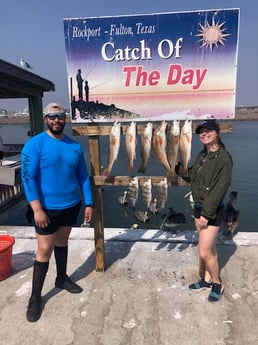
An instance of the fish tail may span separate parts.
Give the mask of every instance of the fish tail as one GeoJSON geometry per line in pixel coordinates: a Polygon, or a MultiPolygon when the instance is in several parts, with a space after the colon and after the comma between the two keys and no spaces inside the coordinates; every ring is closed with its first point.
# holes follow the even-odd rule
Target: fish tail
{"type": "Polygon", "coordinates": [[[136,210],[136,200],[130,200],[131,206],[134,211],[136,210]]]}
{"type": "Polygon", "coordinates": [[[177,182],[177,176],[174,170],[170,169],[169,172],[168,170],[166,175],[168,184],[169,185],[176,184],[177,182]]]}
{"type": "Polygon", "coordinates": [[[103,176],[109,177],[109,176],[111,172],[112,171],[108,168],[107,168],[103,170],[102,175],[103,176]]]}
{"type": "Polygon", "coordinates": [[[146,166],[142,165],[138,170],[138,173],[145,173],[146,171],[146,166]]]}
{"type": "Polygon", "coordinates": [[[160,208],[162,211],[165,207],[165,202],[162,202],[160,206],[160,208]]]}
{"type": "Polygon", "coordinates": [[[188,167],[182,167],[181,172],[180,170],[180,175],[184,177],[188,177],[188,167]]]}
{"type": "Polygon", "coordinates": [[[129,172],[133,172],[133,165],[131,164],[129,164],[127,170],[129,172]]]}

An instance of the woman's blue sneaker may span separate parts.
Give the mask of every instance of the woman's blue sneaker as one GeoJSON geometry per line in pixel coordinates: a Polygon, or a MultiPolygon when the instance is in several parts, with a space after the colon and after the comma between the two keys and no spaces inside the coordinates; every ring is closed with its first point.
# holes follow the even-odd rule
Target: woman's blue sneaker
{"type": "Polygon", "coordinates": [[[212,287],[209,297],[208,296],[208,301],[214,303],[212,302],[216,302],[220,300],[222,295],[224,291],[224,288],[222,284],[213,283],[212,286],[212,287]]]}
{"type": "Polygon", "coordinates": [[[212,283],[211,282],[207,282],[203,279],[199,280],[198,282],[190,284],[189,287],[190,290],[195,291],[200,291],[206,289],[210,289],[212,287],[212,283]]]}

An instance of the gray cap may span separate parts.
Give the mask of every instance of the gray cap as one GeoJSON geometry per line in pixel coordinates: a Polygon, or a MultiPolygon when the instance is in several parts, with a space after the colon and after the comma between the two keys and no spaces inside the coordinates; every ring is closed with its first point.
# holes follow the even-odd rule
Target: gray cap
{"type": "Polygon", "coordinates": [[[48,104],[45,108],[43,114],[44,117],[49,114],[52,113],[64,113],[65,115],[65,111],[63,107],[58,103],[53,102],[53,103],[48,104]]]}

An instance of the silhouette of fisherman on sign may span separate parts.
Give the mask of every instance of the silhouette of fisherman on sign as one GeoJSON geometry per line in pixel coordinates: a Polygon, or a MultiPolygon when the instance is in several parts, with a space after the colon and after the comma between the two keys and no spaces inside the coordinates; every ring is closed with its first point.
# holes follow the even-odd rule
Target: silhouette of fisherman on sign
{"type": "Polygon", "coordinates": [[[83,80],[81,74],[81,69],[78,69],[76,76],[78,90],[78,94],[79,100],[82,100],[83,98],[83,80]]]}
{"type": "Polygon", "coordinates": [[[88,82],[86,79],[84,88],[85,92],[86,102],[89,102],[89,87],[88,82]]]}

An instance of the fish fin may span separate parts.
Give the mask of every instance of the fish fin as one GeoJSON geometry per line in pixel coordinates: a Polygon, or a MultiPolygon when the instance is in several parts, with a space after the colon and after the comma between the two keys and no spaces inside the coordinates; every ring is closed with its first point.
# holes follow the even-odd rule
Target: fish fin
{"type": "Polygon", "coordinates": [[[159,136],[158,141],[160,146],[164,145],[163,144],[163,138],[159,136]]]}
{"type": "Polygon", "coordinates": [[[130,134],[129,139],[130,144],[134,139],[134,135],[130,134]]]}

